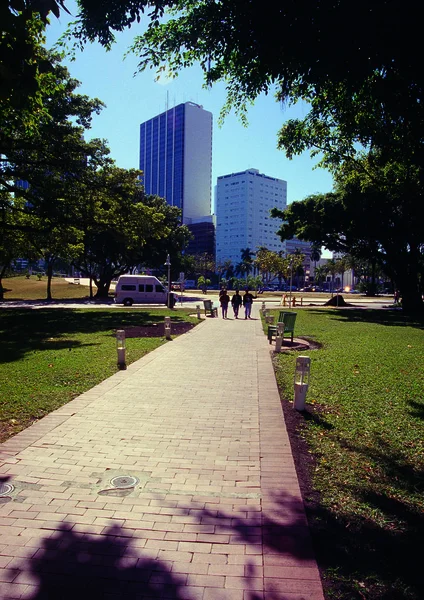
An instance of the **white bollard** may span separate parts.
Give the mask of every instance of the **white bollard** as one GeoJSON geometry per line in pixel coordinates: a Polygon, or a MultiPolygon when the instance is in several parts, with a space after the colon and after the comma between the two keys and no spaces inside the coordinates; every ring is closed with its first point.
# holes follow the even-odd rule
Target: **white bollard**
{"type": "Polygon", "coordinates": [[[199,304],[197,305],[196,306],[197,314],[197,318],[200,319],[201,317],[200,311],[201,309],[199,304]]]}
{"type": "Polygon", "coordinates": [[[117,355],[117,360],[118,368],[122,370],[126,369],[126,347],[125,330],[117,330],[116,333],[117,355]]]}
{"type": "Polygon", "coordinates": [[[294,381],[294,408],[299,411],[304,411],[305,409],[306,396],[309,385],[310,369],[311,358],[304,356],[299,356],[296,360],[296,365],[294,381]]]}
{"type": "Polygon", "coordinates": [[[171,318],[168,316],[164,318],[165,323],[164,324],[164,330],[166,339],[171,339],[171,318]]]}

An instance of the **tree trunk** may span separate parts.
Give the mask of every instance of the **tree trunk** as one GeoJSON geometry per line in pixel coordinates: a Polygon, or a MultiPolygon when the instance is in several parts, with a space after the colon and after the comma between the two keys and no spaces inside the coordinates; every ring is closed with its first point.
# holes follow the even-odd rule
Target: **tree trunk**
{"type": "Polygon", "coordinates": [[[3,265],[3,266],[0,272],[0,301],[3,301],[4,297],[4,291],[2,283],[3,278],[5,273],[8,266],[9,265],[3,265]]]}
{"type": "Polygon", "coordinates": [[[108,298],[109,290],[111,282],[111,279],[107,278],[101,278],[98,280],[94,280],[95,284],[97,287],[97,291],[95,295],[95,298],[99,298],[104,299],[108,298]]]}
{"type": "Polygon", "coordinates": [[[424,312],[424,305],[420,288],[418,281],[408,277],[407,272],[405,275],[398,278],[396,286],[400,293],[402,304],[402,309],[406,312],[424,312]]]}
{"type": "Polygon", "coordinates": [[[48,301],[52,301],[51,285],[53,273],[53,263],[54,261],[47,260],[47,291],[46,298],[48,301]]]}
{"type": "Polygon", "coordinates": [[[393,271],[392,272],[395,288],[399,290],[402,301],[402,309],[406,312],[424,312],[424,306],[422,292],[422,288],[420,283],[421,261],[421,255],[419,247],[411,245],[408,253],[399,253],[394,257],[392,256],[393,271]]]}

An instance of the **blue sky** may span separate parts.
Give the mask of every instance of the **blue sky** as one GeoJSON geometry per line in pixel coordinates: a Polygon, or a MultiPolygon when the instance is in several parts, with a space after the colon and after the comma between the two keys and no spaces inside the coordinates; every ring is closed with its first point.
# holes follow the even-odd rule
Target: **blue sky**
{"type": "MultiPolygon", "coordinates": [[[[272,95],[259,97],[248,113],[249,126],[245,128],[234,114],[229,115],[221,128],[217,123],[220,110],[225,102],[225,87],[219,84],[210,90],[202,89],[202,75],[199,67],[183,71],[178,78],[168,83],[155,83],[155,73],[149,70],[135,76],[137,58],[132,55],[124,59],[124,55],[136,34],[141,32],[142,25],[137,25],[118,35],[118,41],[110,52],[106,52],[99,44],[88,45],[82,53],[78,53],[74,62],[65,61],[72,76],[81,82],[80,92],[101,99],[107,106],[100,115],[94,118],[92,128],[86,136],[106,139],[111,150],[111,156],[121,168],[138,168],[139,154],[139,124],[166,110],[167,102],[169,107],[188,101],[198,103],[213,114],[213,162],[212,183],[214,187],[218,176],[251,168],[255,168],[267,175],[286,180],[288,185],[288,202],[302,199],[310,194],[330,191],[332,187],[332,178],[326,170],[313,168],[316,161],[311,160],[308,153],[289,161],[276,147],[278,130],[287,119],[306,116],[306,108],[303,104],[288,109],[277,103],[272,95]]],[[[52,16],[47,32],[47,44],[50,48],[65,30],[70,18],[63,11],[59,20],[52,16]]],[[[66,1],[66,6],[76,16],[75,1],[66,1]]]]}

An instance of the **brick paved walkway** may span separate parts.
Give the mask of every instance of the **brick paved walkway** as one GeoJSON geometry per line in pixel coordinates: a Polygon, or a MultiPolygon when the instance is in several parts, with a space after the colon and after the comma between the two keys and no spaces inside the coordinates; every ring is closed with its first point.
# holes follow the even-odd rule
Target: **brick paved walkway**
{"type": "MultiPolygon", "coordinates": [[[[312,552],[308,530],[270,358],[270,348],[258,321],[208,319],[189,333],[166,344],[0,446],[1,467],[0,480],[4,488],[11,483],[15,488],[0,500],[0,599],[23,598],[37,600],[123,599],[128,600],[323,600],[320,578],[312,552]],[[116,477],[121,477],[119,489],[111,483],[116,477]]],[[[256,318],[259,305],[253,306],[256,318]]]]}

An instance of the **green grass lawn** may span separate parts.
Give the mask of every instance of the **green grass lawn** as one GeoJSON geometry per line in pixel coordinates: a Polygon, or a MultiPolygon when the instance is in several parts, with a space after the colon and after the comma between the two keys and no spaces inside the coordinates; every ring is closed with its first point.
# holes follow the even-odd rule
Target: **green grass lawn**
{"type": "MultiPolygon", "coordinates": [[[[24,276],[6,278],[2,280],[5,301],[20,300],[42,300],[46,299],[47,293],[47,277],[43,276],[41,280],[38,280],[37,276],[33,275],[28,279],[24,276]]],[[[89,287],[67,282],[64,278],[58,277],[53,277],[52,282],[52,295],[54,300],[64,300],[85,298],[89,297],[89,287]]],[[[94,294],[97,288],[94,285],[94,294]]]]}
{"type": "MultiPolygon", "coordinates": [[[[11,309],[0,310],[0,334],[2,342],[0,348],[0,442],[97,384],[117,371],[117,359],[115,330],[124,327],[163,323],[164,316],[171,315],[172,322],[183,321],[198,323],[197,318],[188,317],[189,310],[179,309],[178,313],[165,309],[109,309],[11,309]]],[[[126,355],[127,365],[166,342],[162,337],[147,338],[129,338],[126,342],[127,350],[126,355]]]]}
{"type": "MultiPolygon", "coordinates": [[[[302,353],[311,357],[311,381],[307,397],[307,411],[297,419],[297,435],[302,437],[314,459],[311,475],[313,486],[319,493],[319,503],[312,503],[309,513],[319,562],[324,569],[326,580],[332,582],[327,597],[347,599],[416,599],[424,597],[419,560],[422,556],[424,493],[424,319],[413,320],[396,311],[311,309],[297,311],[296,336],[307,336],[323,345],[321,349],[302,353]]],[[[283,403],[291,402],[293,398],[293,374],[297,353],[278,354],[275,363],[283,403]]]]}

